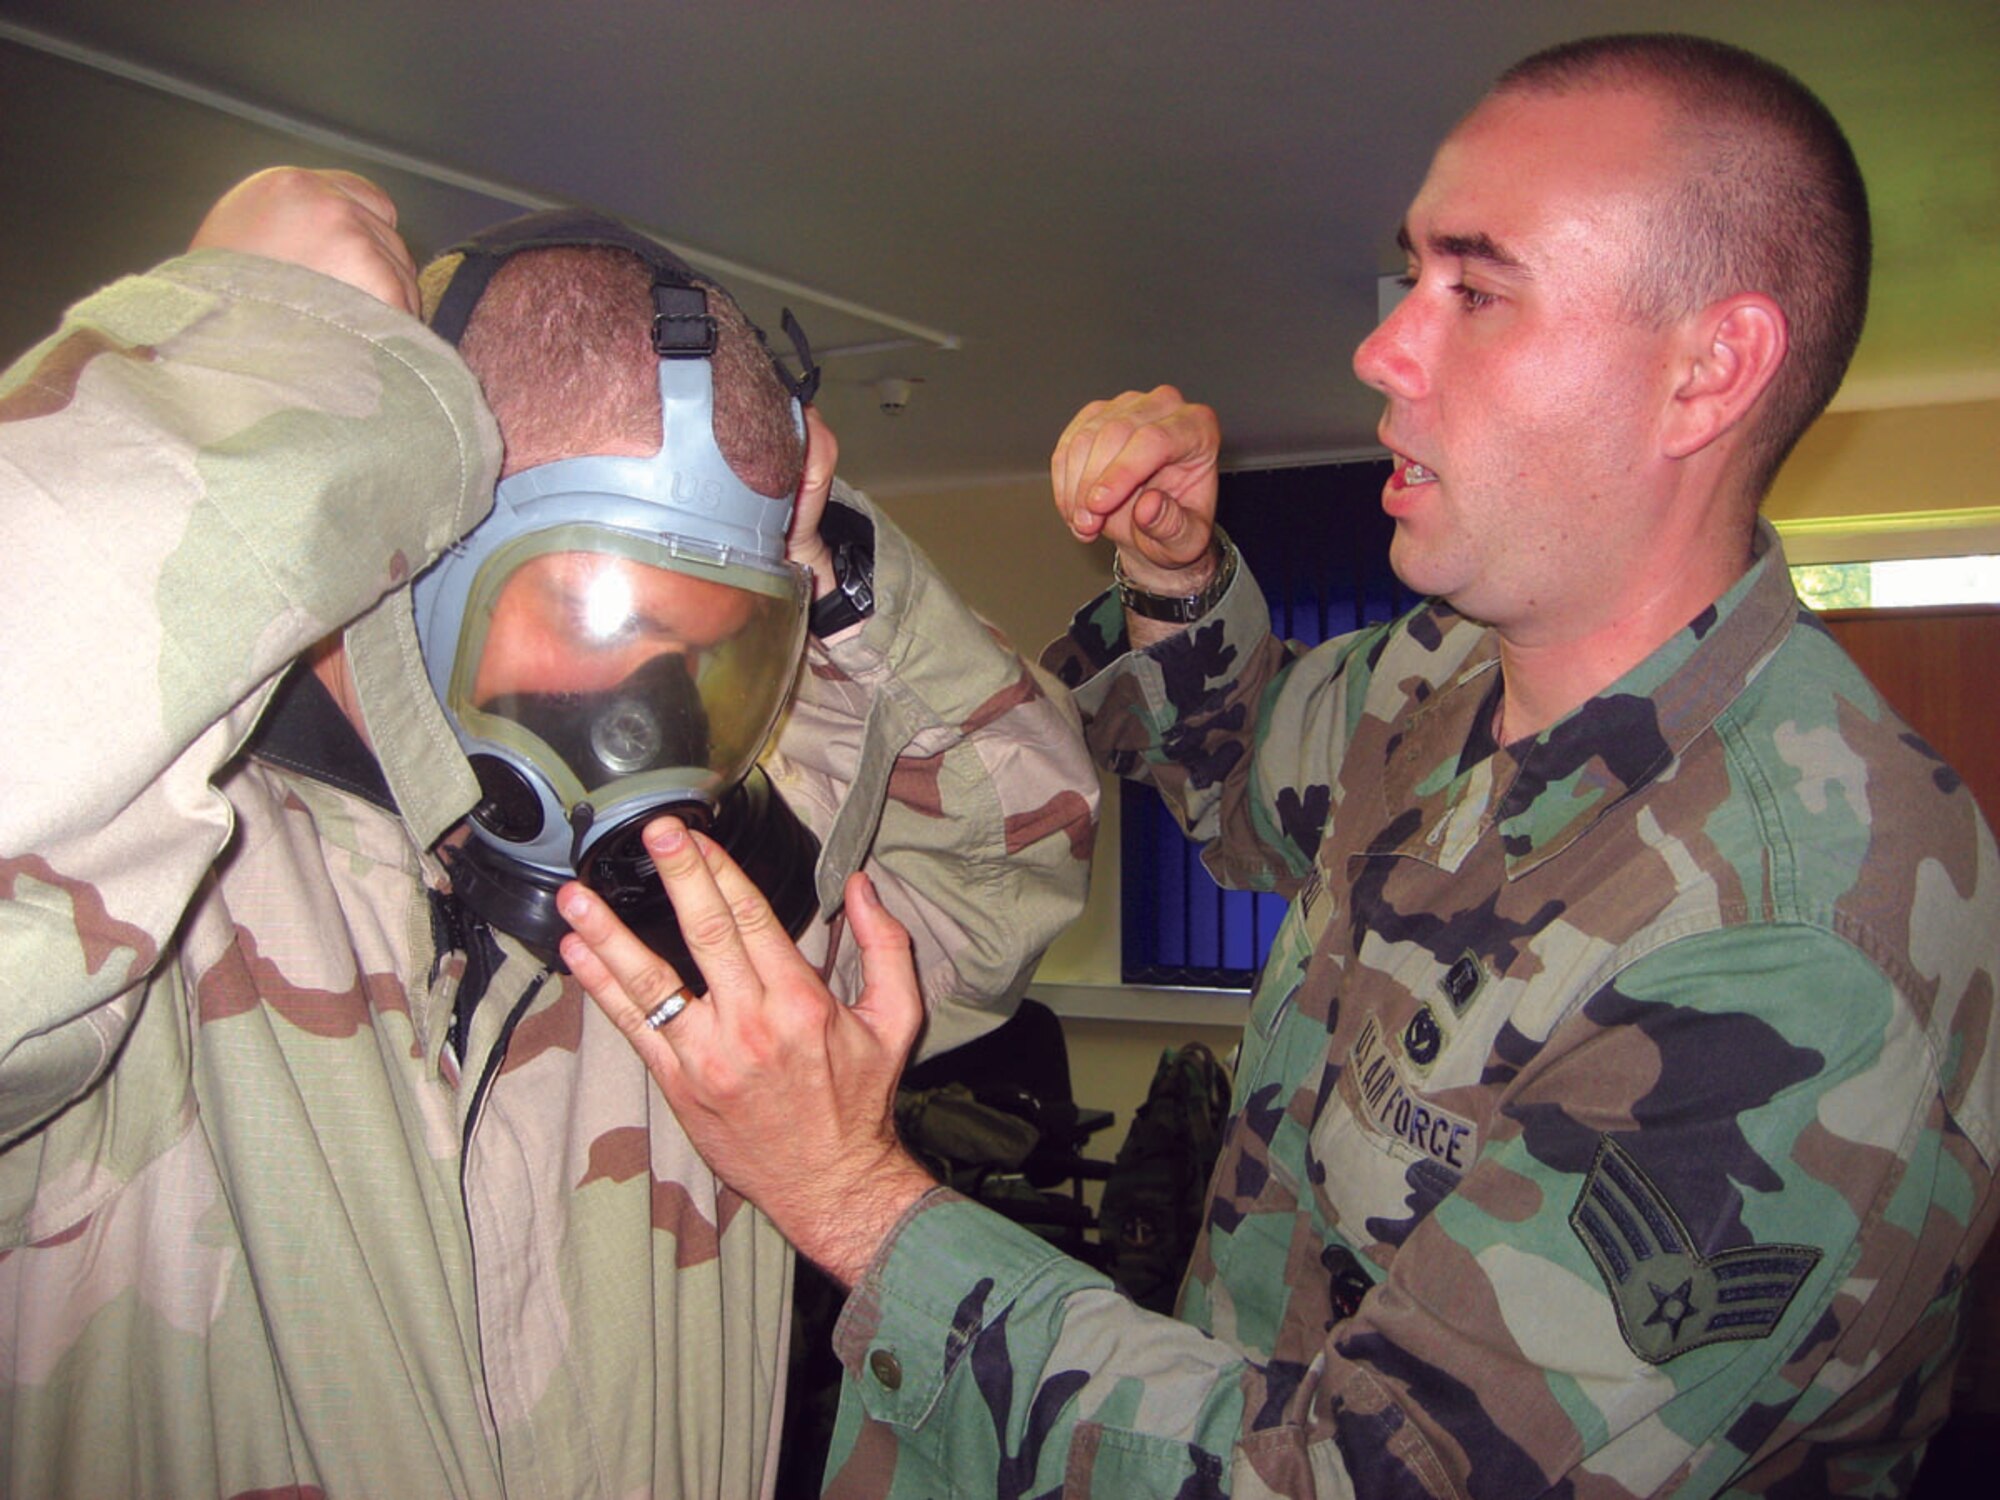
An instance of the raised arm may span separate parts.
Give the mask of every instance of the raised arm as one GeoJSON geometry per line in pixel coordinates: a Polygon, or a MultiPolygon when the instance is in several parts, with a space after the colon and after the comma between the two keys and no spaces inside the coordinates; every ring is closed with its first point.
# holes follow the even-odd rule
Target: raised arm
{"type": "Polygon", "coordinates": [[[0,753],[0,966],[11,980],[0,1026],[0,1140],[30,1129],[75,1097],[110,1061],[135,1015],[120,999],[144,980],[231,832],[231,812],[210,781],[246,740],[276,678],[305,648],[366,610],[477,518],[489,502],[499,443],[473,382],[455,356],[402,310],[396,292],[408,263],[389,217],[359,178],[284,170],[254,177],[218,204],[189,255],[90,297],[0,381],[0,540],[11,577],[0,603],[0,697],[11,706],[0,753]],[[330,241],[345,246],[329,260],[308,251],[330,241]]]}
{"type": "MultiPolygon", "coordinates": [[[[1108,540],[1117,548],[1116,568],[1123,587],[1166,600],[1198,598],[1216,578],[1222,557],[1214,541],[1221,432],[1213,409],[1187,401],[1170,385],[1146,393],[1132,392],[1084,406],[1061,434],[1051,460],[1052,489],[1057,511],[1079,541],[1108,540]]],[[[1127,609],[1126,626],[1132,646],[1145,647],[1178,632],[1187,623],[1127,609]]]]}
{"type": "MultiPolygon", "coordinates": [[[[872,614],[814,644],[769,766],[778,785],[823,838],[817,889],[825,912],[839,908],[847,877],[864,866],[912,939],[920,985],[931,1015],[920,1046],[927,1053],[971,1039],[1010,1013],[1044,948],[1083,908],[1099,787],[1069,695],[970,610],[890,517],[861,494],[831,479],[831,435],[815,418],[791,555],[815,569],[822,594],[832,586],[827,546],[799,530],[833,508],[841,536],[866,539],[872,563],[872,614]]],[[[833,986],[843,997],[858,994],[862,979],[859,949],[834,931],[833,986]]]]}

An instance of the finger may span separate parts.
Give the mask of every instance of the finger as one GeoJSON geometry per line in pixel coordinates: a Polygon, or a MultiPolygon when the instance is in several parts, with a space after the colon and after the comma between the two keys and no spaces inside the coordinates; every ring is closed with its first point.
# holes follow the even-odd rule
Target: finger
{"type": "Polygon", "coordinates": [[[1154,487],[1177,496],[1214,472],[1220,433],[1208,408],[1186,402],[1177,388],[1163,385],[1146,392],[1128,392],[1110,402],[1087,407],[1067,429],[1058,450],[1060,505],[1073,530],[1084,536],[1107,535],[1116,542],[1129,541],[1134,520],[1129,510],[1154,487]]]}
{"type": "Polygon", "coordinates": [[[414,316],[421,316],[421,292],[418,277],[413,263],[406,256],[404,261],[398,268],[398,280],[402,295],[400,309],[414,316]]]}
{"type": "Polygon", "coordinates": [[[831,429],[813,406],[805,407],[806,445],[801,478],[787,542],[787,554],[792,562],[811,569],[815,575],[814,592],[817,597],[836,585],[830,552],[821,533],[821,524],[837,464],[838,443],[831,429]]]}
{"type": "Polygon", "coordinates": [[[1209,549],[1213,527],[1211,520],[1182,505],[1164,490],[1149,490],[1133,508],[1134,542],[1148,559],[1166,567],[1185,567],[1200,559],[1209,549]]]}
{"type": "Polygon", "coordinates": [[[360,174],[340,169],[326,169],[320,175],[329,185],[351,199],[393,229],[398,221],[398,211],[392,198],[378,185],[360,174]]]}
{"type": "Polygon", "coordinates": [[[816,407],[808,405],[805,409],[806,443],[802,495],[815,495],[823,504],[835,474],[839,447],[837,438],[816,407]]]}
{"type": "Polygon", "coordinates": [[[683,986],[678,973],[631,932],[603,898],[578,882],[569,882],[558,892],[558,909],[572,930],[560,946],[565,962],[622,1030],[645,1029],[645,1018],[683,986]]]}
{"type": "Polygon", "coordinates": [[[1093,431],[1097,422],[1110,403],[1094,400],[1081,409],[1066,426],[1051,455],[1051,479],[1054,502],[1065,522],[1080,539],[1092,540],[1101,527],[1101,519],[1081,506],[1079,493],[1080,461],[1087,444],[1086,434],[1093,431]]]}
{"type": "Polygon", "coordinates": [[[415,258],[396,228],[397,214],[393,202],[371,182],[352,173],[327,173],[328,202],[343,205],[340,217],[328,225],[329,249],[337,253],[343,234],[352,246],[345,273],[339,265],[328,266],[329,271],[414,314],[420,306],[415,258]]]}
{"type": "Polygon", "coordinates": [[[1104,405],[1092,421],[1078,429],[1071,444],[1069,483],[1077,522],[1102,528],[1133,499],[1141,483],[1155,472],[1160,464],[1152,455],[1158,441],[1148,430],[1152,418],[1147,394],[1129,392],[1104,405]]]}
{"type": "Polygon", "coordinates": [[[757,1002],[761,997],[758,970],[747,949],[737,910],[721,888],[710,860],[716,856],[733,871],[735,867],[712,841],[696,839],[677,818],[657,818],[644,829],[644,842],[671,903],[689,953],[707,981],[710,995],[726,1002],[757,1002]]]}
{"type": "Polygon", "coordinates": [[[375,276],[369,280],[369,268],[365,263],[356,269],[356,281],[384,301],[414,315],[421,309],[417,270],[413,257],[399,235],[391,228],[372,223],[367,226],[376,252],[374,259],[375,276]]]}
{"type": "MultiPolygon", "coordinates": [[[[679,1097],[684,1073],[675,1041],[687,1038],[687,1030],[712,1019],[712,1011],[705,1007],[695,1014],[683,1013],[660,1029],[648,1022],[654,1007],[638,1002],[581,932],[571,931],[559,944],[563,961],[594,1004],[625,1037],[670,1101],[679,1097]],[[670,1037],[676,1026],[684,1029],[670,1037]]],[[[570,887],[558,898],[566,908],[572,907],[570,887]]],[[[602,903],[578,886],[573,888],[601,907],[602,903]]],[[[587,925],[593,919],[580,912],[578,918],[587,925]]]]}
{"type": "Polygon", "coordinates": [[[761,988],[768,991],[775,983],[801,969],[817,977],[818,972],[804,959],[790,935],[776,916],[763,892],[718,843],[697,833],[693,837],[734,920],[736,934],[759,979],[761,988]]]}
{"type": "Polygon", "coordinates": [[[1157,483],[1170,490],[1182,487],[1190,476],[1215,460],[1216,435],[1204,418],[1208,409],[1181,402],[1178,391],[1163,386],[1135,400],[1126,411],[1123,425],[1107,428],[1091,453],[1091,470],[1083,479],[1083,503],[1100,512],[1157,483]]]}

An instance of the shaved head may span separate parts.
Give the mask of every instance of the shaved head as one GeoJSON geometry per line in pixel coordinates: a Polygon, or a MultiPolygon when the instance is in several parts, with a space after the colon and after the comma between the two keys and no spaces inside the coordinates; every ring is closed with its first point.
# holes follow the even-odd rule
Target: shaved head
{"type": "MultiPolygon", "coordinates": [[[[639,258],[619,248],[564,246],[521,251],[498,268],[473,311],[458,346],[499,422],[505,445],[504,474],[569,457],[600,453],[653,454],[662,442],[658,358],[652,346],[652,274],[639,258]]],[[[761,337],[726,294],[711,286],[708,310],[718,326],[713,360],[714,432],[721,454],[742,481],[761,494],[787,497],[798,489],[804,448],[792,419],[790,394],[780,382],[761,337]]],[[[420,279],[428,312],[461,259],[453,254],[428,265],[420,279]]]]}
{"type": "Polygon", "coordinates": [[[1493,93],[1643,92],[1667,104],[1669,144],[1676,154],[1670,183],[1648,210],[1650,252],[1635,263],[1626,301],[1633,318],[1658,327],[1741,291],[1771,296],[1786,315],[1791,346],[1750,432],[1752,492],[1761,497],[1794,445],[1839,389],[1867,313],[1872,234],[1865,189],[1850,146],[1828,109],[1786,70],[1746,51],[1705,38],[1633,33],[1567,43],[1529,57],[1500,76],[1493,93]]]}

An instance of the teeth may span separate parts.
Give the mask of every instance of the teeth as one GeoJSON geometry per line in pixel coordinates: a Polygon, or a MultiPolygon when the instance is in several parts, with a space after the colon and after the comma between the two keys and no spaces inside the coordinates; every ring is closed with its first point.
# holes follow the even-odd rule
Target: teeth
{"type": "Polygon", "coordinates": [[[1412,461],[1406,465],[1404,472],[1405,483],[1411,485],[1435,482],[1437,476],[1422,464],[1412,461]]]}

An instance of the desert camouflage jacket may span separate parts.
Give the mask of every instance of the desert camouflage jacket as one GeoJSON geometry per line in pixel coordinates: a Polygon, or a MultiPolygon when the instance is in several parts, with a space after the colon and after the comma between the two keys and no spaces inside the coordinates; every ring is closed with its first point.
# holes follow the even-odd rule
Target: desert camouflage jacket
{"type": "MultiPolygon", "coordinates": [[[[498,437],[458,356],[415,322],[333,281],[269,261],[204,251],[99,293],[0,381],[0,702],[0,974],[0,1496],[754,1496],[769,1485],[792,1264],[776,1232],[705,1171],[629,1047],[577,989],[510,942],[451,921],[432,844],[472,804],[472,787],[415,657],[406,581],[490,504],[498,437]],[[376,757],[329,781],[264,755],[252,733],[287,662],[343,621],[376,757]],[[446,1040],[471,965],[491,972],[464,1033],[446,1040]]],[[[769,770],[824,843],[823,894],[866,852],[916,941],[940,1036],[968,1033],[1008,1009],[1039,949],[1081,906],[1096,777],[1068,703],[968,613],[892,525],[876,520],[876,616],[813,654],[769,770]]],[[[851,990],[859,956],[818,921],[804,943],[851,990]]]]}
{"type": "Polygon", "coordinates": [[[935,1193],[907,1217],[850,1299],[836,1336],[849,1374],[827,1485],[832,1495],[1529,1496],[1894,1493],[1946,1403],[1964,1276],[1995,1214],[1996,1062],[1992,1033],[2000,890],[1993,840],[1958,779],[1890,712],[1794,597],[1774,534],[1748,577],[1625,678],[1541,735],[1500,748],[1481,743],[1500,677],[1491,633],[1439,605],[1297,657],[1270,638],[1255,590],[1239,583],[1213,620],[1097,672],[1123,646],[1115,602],[1081,615],[1068,645],[1094,745],[1116,770],[1150,777],[1180,812],[1222,880],[1293,895],[1254,1000],[1204,1233],[1173,1320],[1135,1310],[1089,1271],[971,1204],[935,1193]]]}

